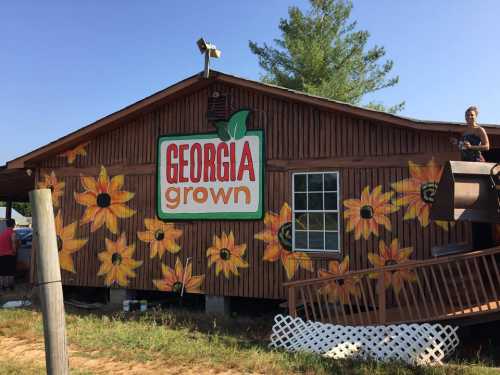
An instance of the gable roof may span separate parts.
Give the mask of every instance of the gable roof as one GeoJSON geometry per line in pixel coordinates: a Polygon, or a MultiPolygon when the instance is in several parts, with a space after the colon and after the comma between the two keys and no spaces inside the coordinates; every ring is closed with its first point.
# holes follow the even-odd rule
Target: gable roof
{"type": "MultiPolygon", "coordinates": [[[[202,73],[194,75],[117,111],[33,151],[7,162],[7,168],[24,168],[41,159],[64,151],[101,133],[111,130],[118,126],[130,116],[146,110],[161,101],[172,100],[188,93],[207,86],[217,81],[258,91],[273,96],[315,106],[326,110],[343,112],[355,116],[386,123],[392,125],[421,130],[453,132],[458,132],[463,129],[464,123],[419,120],[361,107],[338,101],[317,96],[294,90],[251,80],[212,70],[210,78],[204,78],[202,73]]],[[[486,128],[488,134],[500,135],[500,126],[485,124],[481,125],[486,128]]]]}

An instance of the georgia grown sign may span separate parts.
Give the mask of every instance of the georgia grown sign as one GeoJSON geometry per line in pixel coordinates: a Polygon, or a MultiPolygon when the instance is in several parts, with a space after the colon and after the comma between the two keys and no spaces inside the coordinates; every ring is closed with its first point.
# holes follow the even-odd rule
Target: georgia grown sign
{"type": "Polygon", "coordinates": [[[240,110],[232,115],[228,121],[216,123],[217,133],[182,135],[169,135],[160,137],[158,142],[157,189],[157,213],[159,218],[164,220],[187,219],[261,219],[263,211],[263,183],[264,173],[263,150],[263,130],[247,130],[246,123],[249,114],[249,110],[240,110]]]}

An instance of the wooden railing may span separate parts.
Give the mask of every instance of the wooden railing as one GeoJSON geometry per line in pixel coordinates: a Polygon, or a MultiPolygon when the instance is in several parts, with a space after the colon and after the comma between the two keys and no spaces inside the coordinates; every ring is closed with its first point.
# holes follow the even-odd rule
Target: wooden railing
{"type": "Polygon", "coordinates": [[[341,275],[284,283],[288,290],[289,313],[294,316],[301,316],[305,319],[339,324],[360,325],[401,323],[447,320],[500,311],[500,276],[497,258],[500,262],[500,246],[495,248],[429,260],[408,262],[400,264],[351,272],[341,275]]]}

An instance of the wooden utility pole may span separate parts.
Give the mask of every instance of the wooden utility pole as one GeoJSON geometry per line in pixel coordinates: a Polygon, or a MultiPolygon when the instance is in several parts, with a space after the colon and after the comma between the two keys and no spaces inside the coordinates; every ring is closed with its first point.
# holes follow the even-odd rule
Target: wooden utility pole
{"type": "Polygon", "coordinates": [[[32,208],[34,244],[37,251],[37,276],[42,307],[45,343],[46,367],[48,375],[67,375],[69,372],[65,325],[65,317],[59,260],[51,193],[49,189],[32,190],[29,195],[32,208]]]}

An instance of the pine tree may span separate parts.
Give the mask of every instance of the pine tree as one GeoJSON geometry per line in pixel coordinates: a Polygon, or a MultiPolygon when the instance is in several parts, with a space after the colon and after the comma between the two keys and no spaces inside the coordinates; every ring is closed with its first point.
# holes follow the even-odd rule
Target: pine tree
{"type": "MultiPolygon", "coordinates": [[[[290,7],[288,12],[289,18],[280,20],[279,28],[283,38],[273,40],[276,47],[265,44],[261,46],[251,40],[249,44],[250,49],[258,57],[260,66],[264,69],[265,73],[261,80],[265,82],[353,104],[359,105],[365,94],[374,92],[398,84],[399,76],[388,78],[393,66],[393,60],[381,61],[386,53],[384,47],[376,46],[368,50],[366,46],[369,36],[368,31],[356,31],[357,22],[349,20],[352,8],[352,1],[336,0],[310,0],[311,8],[306,15],[297,7],[290,7]]],[[[369,103],[365,106],[394,113],[404,109],[404,102],[386,109],[381,103],[369,103]]]]}

